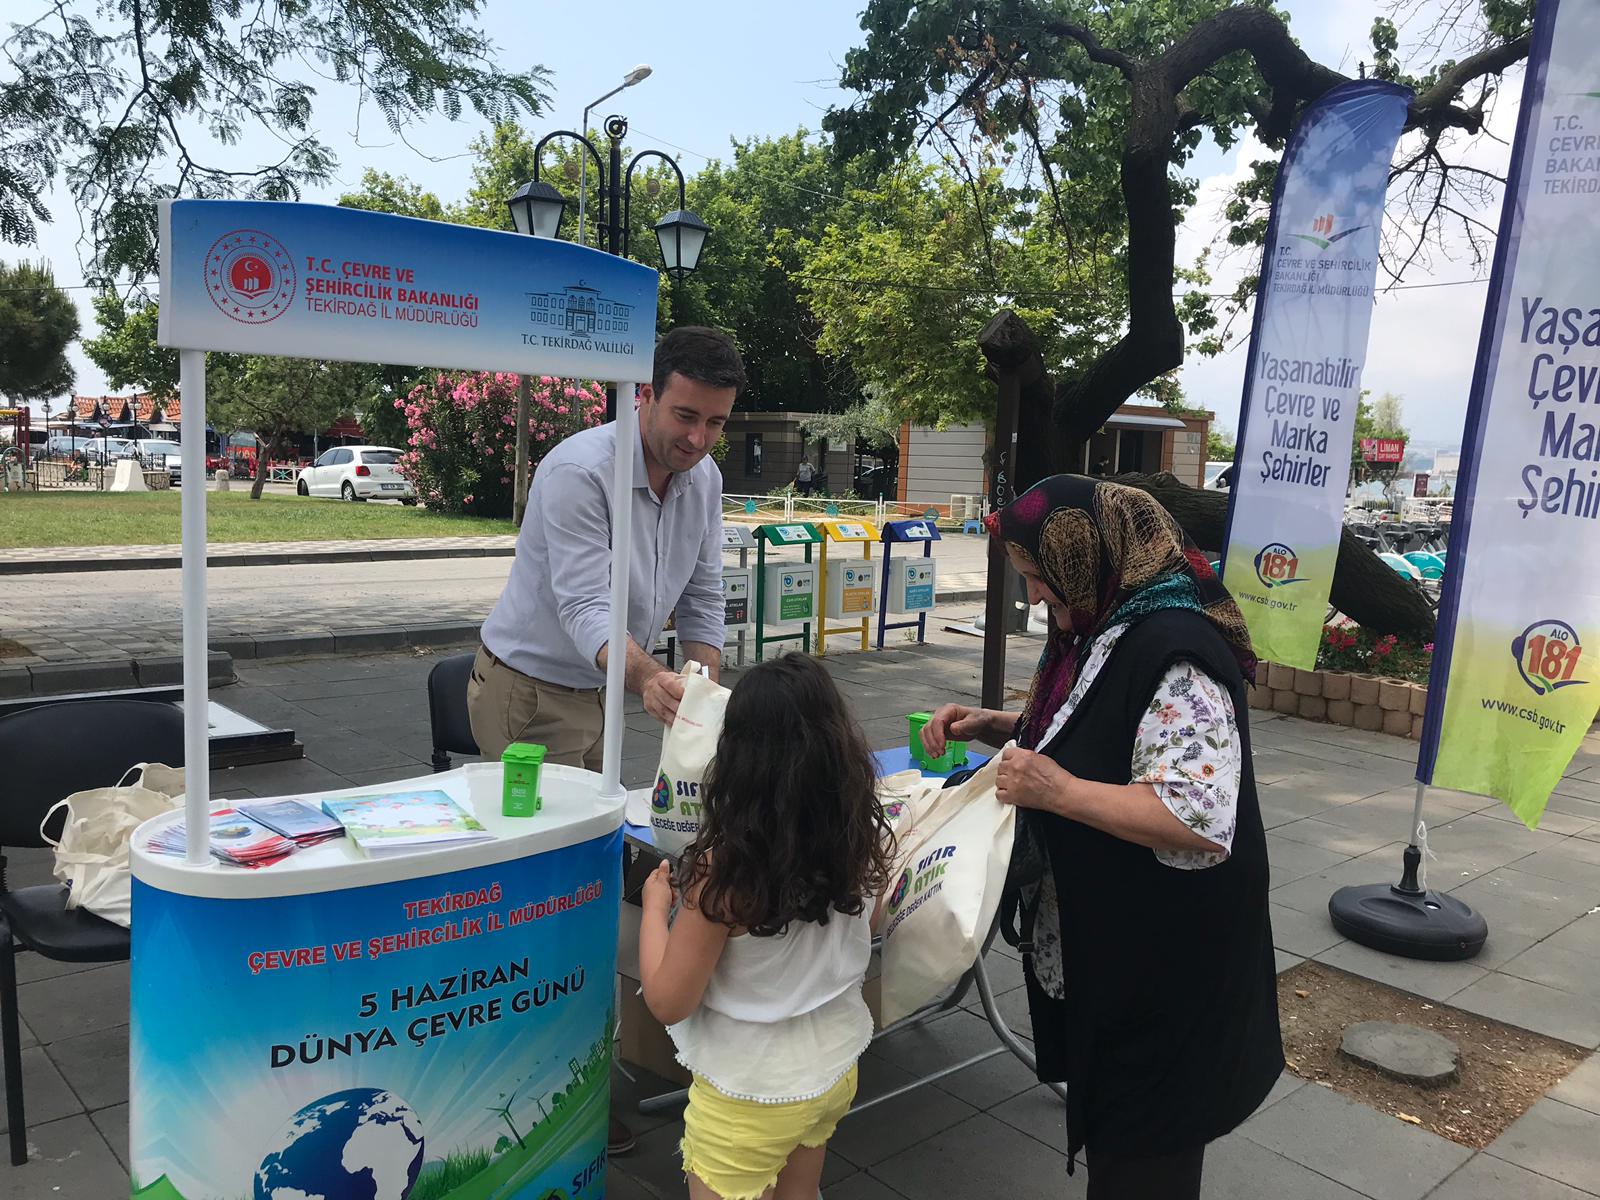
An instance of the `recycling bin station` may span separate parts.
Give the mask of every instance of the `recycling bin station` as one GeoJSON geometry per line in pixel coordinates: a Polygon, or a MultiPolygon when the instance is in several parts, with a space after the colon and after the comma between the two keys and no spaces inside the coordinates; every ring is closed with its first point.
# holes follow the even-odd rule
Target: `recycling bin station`
{"type": "Polygon", "coordinates": [[[747,641],[754,629],[754,570],[749,564],[749,552],[758,545],[751,526],[740,524],[723,524],[723,545],[725,552],[737,552],[738,566],[725,565],[722,580],[726,638],[736,641],[738,665],[743,666],[746,660],[747,641]]]}
{"type": "Polygon", "coordinates": [[[817,580],[812,548],[823,541],[823,536],[814,524],[801,521],[758,526],[755,531],[757,543],[755,635],[755,655],[758,662],[763,661],[766,645],[799,640],[804,651],[810,652],[811,625],[817,615],[817,580]],[[769,550],[778,548],[800,549],[804,554],[801,560],[788,559],[772,562],[767,559],[769,550]],[[801,629],[772,634],[766,632],[768,626],[790,627],[798,623],[801,629]]]}
{"type": "Polygon", "coordinates": [[[817,654],[826,654],[826,638],[830,633],[859,635],[861,650],[869,649],[871,615],[875,608],[877,565],[873,560],[872,546],[878,539],[878,531],[871,522],[830,520],[820,523],[824,538],[820,552],[821,590],[825,600],[824,612],[817,625],[817,654]],[[844,550],[830,565],[829,546],[835,544],[860,544],[862,555],[859,560],[845,557],[844,550]],[[828,625],[829,620],[849,622],[841,625],[828,625]]]}
{"type": "Polygon", "coordinates": [[[918,643],[925,642],[926,614],[933,609],[936,595],[937,562],[932,556],[932,544],[942,539],[935,521],[925,518],[886,522],[882,531],[881,586],[877,642],[877,647],[882,650],[886,630],[916,627],[918,643]],[[907,553],[897,565],[891,553],[896,544],[913,546],[920,543],[923,548],[920,558],[907,553]],[[916,620],[893,622],[887,621],[890,614],[915,614],[916,620]]]}

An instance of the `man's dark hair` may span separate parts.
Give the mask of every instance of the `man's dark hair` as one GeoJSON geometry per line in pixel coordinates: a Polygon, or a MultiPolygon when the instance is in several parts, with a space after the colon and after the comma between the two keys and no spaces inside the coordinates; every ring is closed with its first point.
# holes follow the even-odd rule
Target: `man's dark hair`
{"type": "Polygon", "coordinates": [[[676,373],[696,382],[717,388],[732,388],[742,392],[746,382],[745,368],[740,354],[731,337],[723,331],[703,326],[679,326],[669,331],[657,341],[654,355],[652,388],[659,399],[672,373],[676,373]]]}

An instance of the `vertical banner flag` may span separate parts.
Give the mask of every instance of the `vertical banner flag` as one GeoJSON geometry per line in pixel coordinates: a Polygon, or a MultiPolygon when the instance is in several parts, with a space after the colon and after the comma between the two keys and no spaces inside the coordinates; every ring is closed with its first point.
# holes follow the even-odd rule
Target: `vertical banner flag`
{"type": "Polygon", "coordinates": [[[1224,581],[1242,609],[1260,658],[1309,670],[1315,665],[1338,550],[1373,299],[1381,223],[1391,157],[1404,125],[1411,91],[1381,81],[1353,81],[1331,90],[1304,111],[1279,167],[1250,345],[1224,556],[1224,581]]]}
{"type": "Polygon", "coordinates": [[[1595,222],[1600,183],[1600,74],[1591,51],[1600,39],[1600,5],[1549,0],[1539,4],[1468,412],[1461,474],[1418,772],[1420,781],[1499,798],[1533,828],[1600,706],[1600,544],[1595,536],[1600,512],[1600,237],[1595,222]]]}

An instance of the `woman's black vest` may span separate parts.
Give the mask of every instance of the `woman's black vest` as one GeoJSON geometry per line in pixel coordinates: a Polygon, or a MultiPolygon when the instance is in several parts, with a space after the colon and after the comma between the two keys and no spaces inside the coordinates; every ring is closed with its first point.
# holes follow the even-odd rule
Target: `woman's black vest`
{"type": "Polygon", "coordinates": [[[1040,1079],[1068,1083],[1068,1155],[1082,1148],[1114,1155],[1174,1153],[1229,1133],[1255,1110],[1283,1070],[1274,957],[1268,914],[1268,862],[1251,761],[1246,693],[1240,668],[1219,632],[1197,612],[1165,609],[1141,620],[1125,632],[1064,729],[1044,752],[1076,776],[1115,785],[1129,782],[1136,731],[1163,676],[1178,659],[1192,661],[1230,693],[1237,717],[1243,768],[1231,857],[1210,869],[1184,870],[1164,865],[1147,849],[1067,819],[1031,811],[1024,814],[1049,857],[1060,907],[1067,998],[1051,1000],[1027,977],[1040,1079]]]}

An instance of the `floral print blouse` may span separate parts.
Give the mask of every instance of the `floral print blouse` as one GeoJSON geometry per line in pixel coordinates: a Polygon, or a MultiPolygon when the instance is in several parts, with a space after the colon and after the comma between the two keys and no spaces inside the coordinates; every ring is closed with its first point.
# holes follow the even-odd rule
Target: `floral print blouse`
{"type": "MultiPolygon", "coordinates": [[[[1223,688],[1188,661],[1178,661],[1164,675],[1137,730],[1130,783],[1151,783],[1165,806],[1191,830],[1222,848],[1217,851],[1152,851],[1162,863],[1180,869],[1203,869],[1226,860],[1234,834],[1241,770],[1238,727],[1231,699],[1223,688]]],[[[1128,626],[1120,625],[1107,630],[1091,645],[1079,679],[1037,745],[1046,747],[1074,712],[1128,626]]]]}
{"type": "MultiPolygon", "coordinates": [[[[1159,862],[1176,869],[1195,870],[1215,866],[1228,858],[1235,830],[1242,766],[1237,719],[1229,693],[1193,664],[1179,660],[1163,676],[1138,727],[1132,758],[1131,783],[1151,783],[1162,803],[1190,829],[1220,847],[1215,852],[1152,850],[1159,862]]],[[[1034,928],[1034,974],[1048,995],[1064,995],[1059,914],[1052,877],[1047,869],[1040,885],[1039,906],[1034,928]]],[[[1037,744],[1042,750],[1060,732],[1105,664],[1127,625],[1107,629],[1090,647],[1078,681],[1037,744]]]]}

